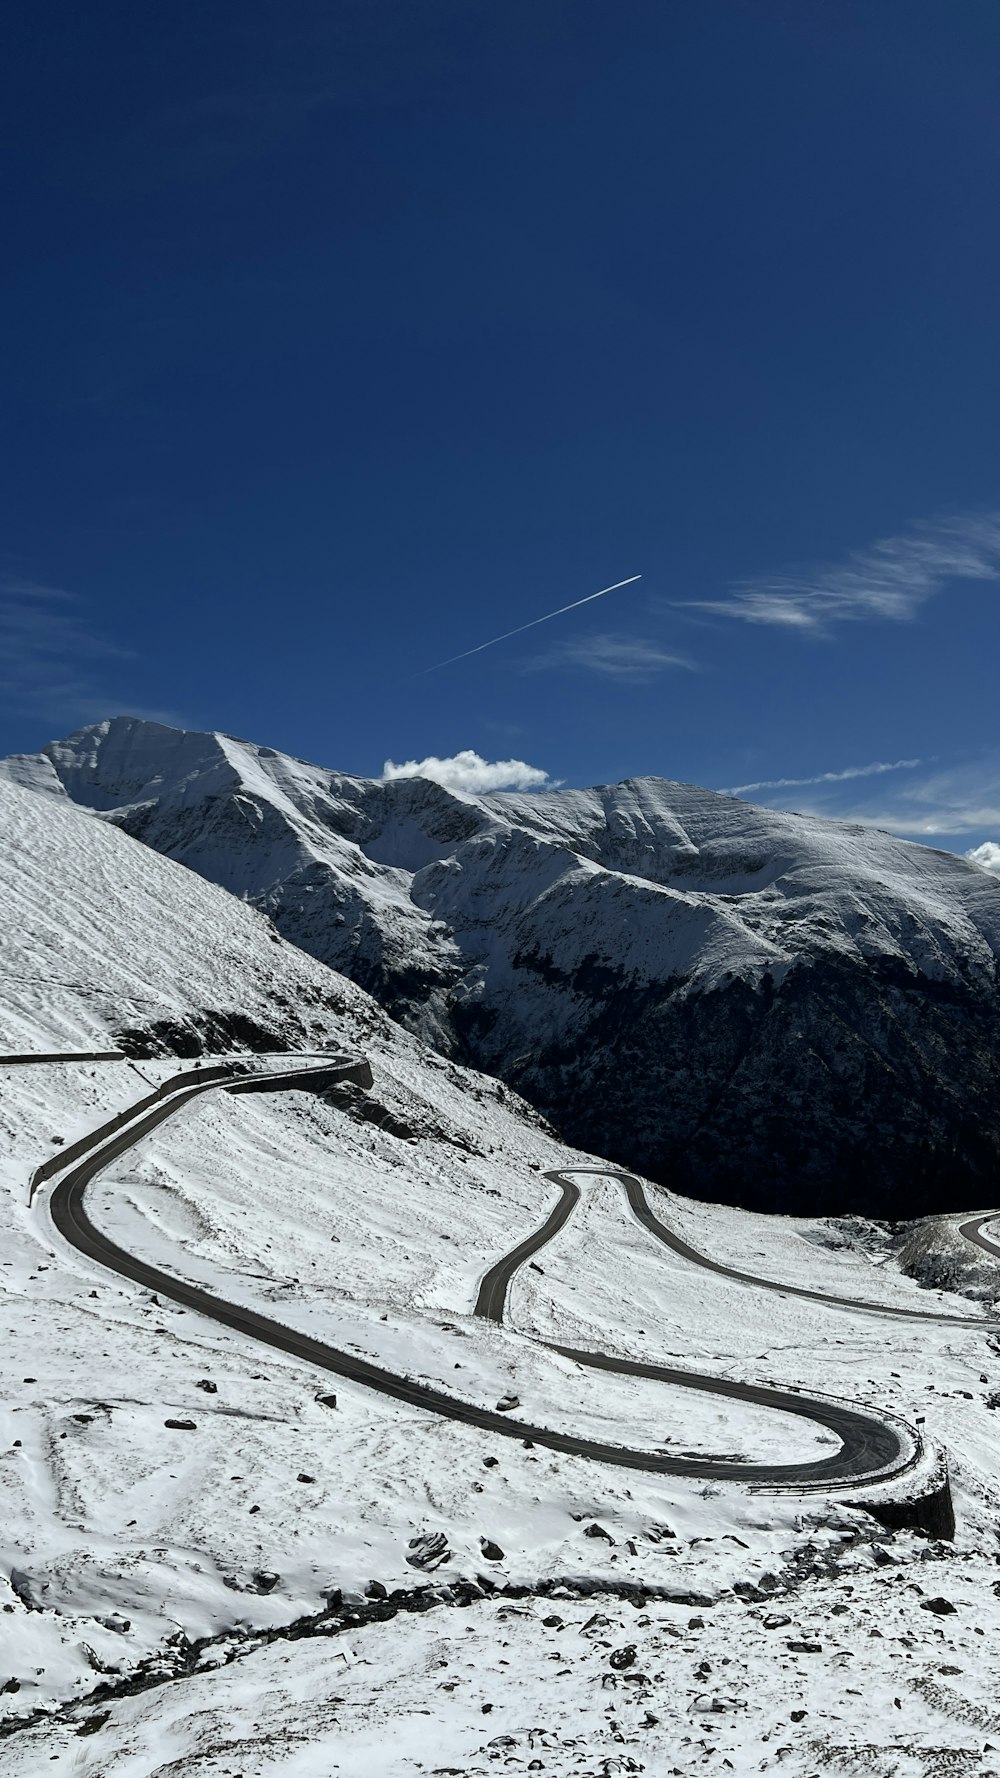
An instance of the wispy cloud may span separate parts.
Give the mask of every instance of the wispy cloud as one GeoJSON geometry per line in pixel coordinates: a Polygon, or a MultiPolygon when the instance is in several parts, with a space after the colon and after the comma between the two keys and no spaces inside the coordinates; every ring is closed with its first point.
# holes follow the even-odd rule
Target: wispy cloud
{"type": "Polygon", "coordinates": [[[471,749],[464,749],[449,757],[428,756],[421,760],[410,760],[400,764],[386,759],[383,770],[383,782],[412,778],[427,778],[457,792],[477,793],[506,789],[529,790],[550,787],[552,783],[547,772],[518,759],[488,761],[471,749]]]}
{"type": "Polygon", "coordinates": [[[852,552],[844,562],[824,565],[794,574],[758,577],[735,583],[727,597],[715,600],[675,602],[688,608],[757,625],[778,626],[816,635],[825,633],[836,623],[880,619],[902,622],[912,618],[920,607],[951,580],[991,581],[1000,578],[1000,512],[935,520],[917,525],[909,533],[884,539],[863,550],[852,552]]]}
{"type": "Polygon", "coordinates": [[[988,836],[1000,830],[1000,753],[942,763],[905,760],[817,775],[811,779],[766,780],[742,788],[767,807],[787,808],[787,791],[795,788],[794,806],[799,812],[870,825],[910,838],[928,841],[954,842],[967,835],[977,842],[966,855],[992,868],[987,857],[977,856],[980,849],[993,843],[988,836]],[[865,779],[875,780],[870,786],[862,784],[865,779]]]}
{"type": "Polygon", "coordinates": [[[66,728],[107,717],[110,713],[132,714],[152,720],[177,721],[176,713],[148,710],[107,689],[104,678],[115,673],[114,665],[134,658],[129,650],[101,635],[88,624],[86,602],[68,590],[26,579],[10,577],[0,580],[0,697],[11,711],[38,716],[66,728]]]}
{"type": "Polygon", "coordinates": [[[645,638],[618,634],[598,634],[569,638],[545,653],[525,662],[525,670],[534,671],[573,668],[623,680],[645,681],[664,671],[679,669],[697,672],[697,664],[687,657],[665,650],[661,644],[645,638]]]}
{"type": "Polygon", "coordinates": [[[8,579],[0,583],[0,693],[12,708],[77,720],[81,705],[96,694],[94,671],[96,662],[126,658],[124,650],[93,633],[85,623],[83,602],[64,589],[26,580],[8,579]]]}
{"type": "Polygon", "coordinates": [[[928,774],[918,774],[890,798],[873,798],[871,803],[856,805],[848,812],[851,818],[863,820],[901,834],[919,838],[973,834],[986,835],[1000,828],[1000,756],[987,756],[942,767],[928,774]]]}
{"type": "Polygon", "coordinates": [[[850,780],[877,776],[918,767],[923,763],[919,758],[897,760],[893,762],[874,762],[861,766],[842,769],[805,777],[787,777],[756,781],[727,788],[721,793],[735,796],[740,796],[752,792],[807,786],[834,784],[850,780]]]}

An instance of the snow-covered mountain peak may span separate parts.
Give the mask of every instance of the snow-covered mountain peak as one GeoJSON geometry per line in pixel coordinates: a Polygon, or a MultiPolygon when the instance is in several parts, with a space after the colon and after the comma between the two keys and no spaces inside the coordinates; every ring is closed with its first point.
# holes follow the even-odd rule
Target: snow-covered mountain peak
{"type": "Polygon", "coordinates": [[[895,1150],[915,1144],[929,1169],[985,1170],[1000,1152],[1000,881],[959,858],[854,825],[761,809],[720,793],[650,776],[584,789],[463,796],[429,780],[366,781],[220,734],[193,734],[119,717],[0,767],[31,788],[54,790],[266,911],[286,938],[367,988],[399,1021],[443,1050],[510,1079],[581,1143],[713,1195],[760,1202],[783,1174],[788,1192],[821,1188],[870,1205],[892,1177],[914,1176],[915,1157],[895,1150]]]}
{"type": "Polygon", "coordinates": [[[185,731],[123,715],[80,729],[65,740],[49,743],[38,756],[15,756],[6,763],[7,775],[26,786],[63,795],[100,814],[144,805],[164,798],[174,805],[183,804],[193,784],[199,786],[198,795],[224,792],[235,787],[240,773],[227,754],[225,736],[185,731]]]}

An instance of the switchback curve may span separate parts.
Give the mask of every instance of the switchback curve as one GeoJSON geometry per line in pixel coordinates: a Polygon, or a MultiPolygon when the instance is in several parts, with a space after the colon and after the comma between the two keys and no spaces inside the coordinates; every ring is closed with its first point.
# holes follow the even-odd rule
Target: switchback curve
{"type": "MultiPolygon", "coordinates": [[[[676,1457],[579,1438],[471,1404],[324,1343],[246,1307],[228,1302],[123,1250],[91,1222],[85,1207],[86,1188],[98,1173],[171,1116],[193,1096],[228,1082],[200,1081],[190,1091],[167,1098],[70,1167],[53,1187],[48,1209],[56,1230],[88,1259],[237,1332],[321,1369],[413,1406],[508,1439],[530,1439],[538,1446],[613,1466],[696,1479],[733,1480],[776,1488],[833,1487],[900,1475],[918,1459],[919,1445],[908,1451],[891,1423],[838,1402],[804,1397],[795,1393],[553,1345],[552,1349],[590,1368],[634,1376],[749,1403],[823,1425],[842,1442],[839,1451],[808,1463],[758,1464],[702,1457],[676,1457]]],[[[540,1230],[523,1242],[484,1278],[477,1307],[487,1320],[501,1317],[508,1283],[520,1264],[549,1240],[571,1212],[580,1192],[573,1182],[556,1173],[563,1199],[540,1230]]],[[[285,1071],[271,1082],[277,1091],[317,1074],[315,1063],[309,1070],[285,1071]]]]}
{"type": "MultiPolygon", "coordinates": [[[[649,1206],[639,1180],[630,1174],[612,1169],[594,1168],[588,1171],[616,1179],[624,1186],[631,1210],[638,1221],[659,1241],[681,1257],[720,1276],[755,1288],[819,1303],[832,1308],[890,1317],[972,1327],[985,1326],[996,1329],[998,1325],[996,1318],[958,1315],[936,1310],[925,1310],[832,1295],[782,1281],[768,1279],[722,1263],[693,1247],[656,1218],[649,1206]]],[[[977,1225],[990,1220],[988,1215],[978,1219],[977,1225]]],[[[1000,1257],[996,1248],[993,1255],[1000,1257]]]]}
{"type": "Polygon", "coordinates": [[[984,1250],[995,1260],[1000,1262],[1000,1235],[993,1240],[982,1233],[985,1225],[998,1221],[997,1212],[989,1212],[966,1220],[958,1225],[959,1232],[966,1240],[984,1250]]]}

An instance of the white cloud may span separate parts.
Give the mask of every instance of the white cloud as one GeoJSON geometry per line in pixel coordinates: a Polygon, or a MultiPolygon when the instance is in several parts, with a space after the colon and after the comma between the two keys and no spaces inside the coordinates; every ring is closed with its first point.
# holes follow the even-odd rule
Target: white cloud
{"type": "Polygon", "coordinates": [[[965,853],[965,857],[989,871],[1000,874],[1000,844],[993,841],[986,841],[965,853]]]}
{"type": "Polygon", "coordinates": [[[736,796],[756,791],[828,784],[869,777],[919,767],[923,762],[919,759],[900,759],[895,762],[874,762],[864,766],[847,768],[807,777],[789,777],[756,781],[728,788],[721,793],[736,796]]]}
{"type": "Polygon", "coordinates": [[[991,581],[1000,578],[1000,513],[954,517],[917,525],[909,534],[886,538],[863,550],[852,552],[844,563],[823,565],[796,575],[761,576],[735,583],[729,596],[720,600],[676,602],[690,608],[759,625],[774,625],[820,635],[837,622],[883,619],[902,621],[912,618],[920,606],[951,580],[991,581]]]}
{"type": "Polygon", "coordinates": [[[697,670],[695,663],[686,657],[667,651],[659,644],[647,639],[618,634],[598,634],[567,639],[551,650],[525,663],[529,671],[570,667],[598,673],[607,677],[637,681],[647,680],[662,671],[674,669],[697,670]]]}
{"type": "Polygon", "coordinates": [[[432,756],[399,764],[386,759],[383,770],[383,782],[417,777],[429,779],[457,792],[477,793],[505,789],[525,790],[538,789],[552,785],[549,775],[543,770],[518,759],[488,761],[471,749],[464,749],[447,758],[432,756]]]}

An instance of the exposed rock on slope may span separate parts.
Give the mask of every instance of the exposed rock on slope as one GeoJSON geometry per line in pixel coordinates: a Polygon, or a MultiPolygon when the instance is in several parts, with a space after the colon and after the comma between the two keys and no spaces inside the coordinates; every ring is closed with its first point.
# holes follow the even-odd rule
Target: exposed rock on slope
{"type": "Polygon", "coordinates": [[[503,1076],[557,1121],[566,1136],[702,1197],[792,1211],[853,1209],[903,1217],[989,1194],[1000,1156],[1000,882],[965,861],[867,829],[757,809],[718,794],[650,778],[584,791],[466,797],[419,779],[383,784],[343,776],[222,735],[190,734],[125,717],[90,728],[4,769],[30,787],[68,797],[266,910],[284,936],[370,989],[397,1019],[448,1051],[503,1076]]]}

